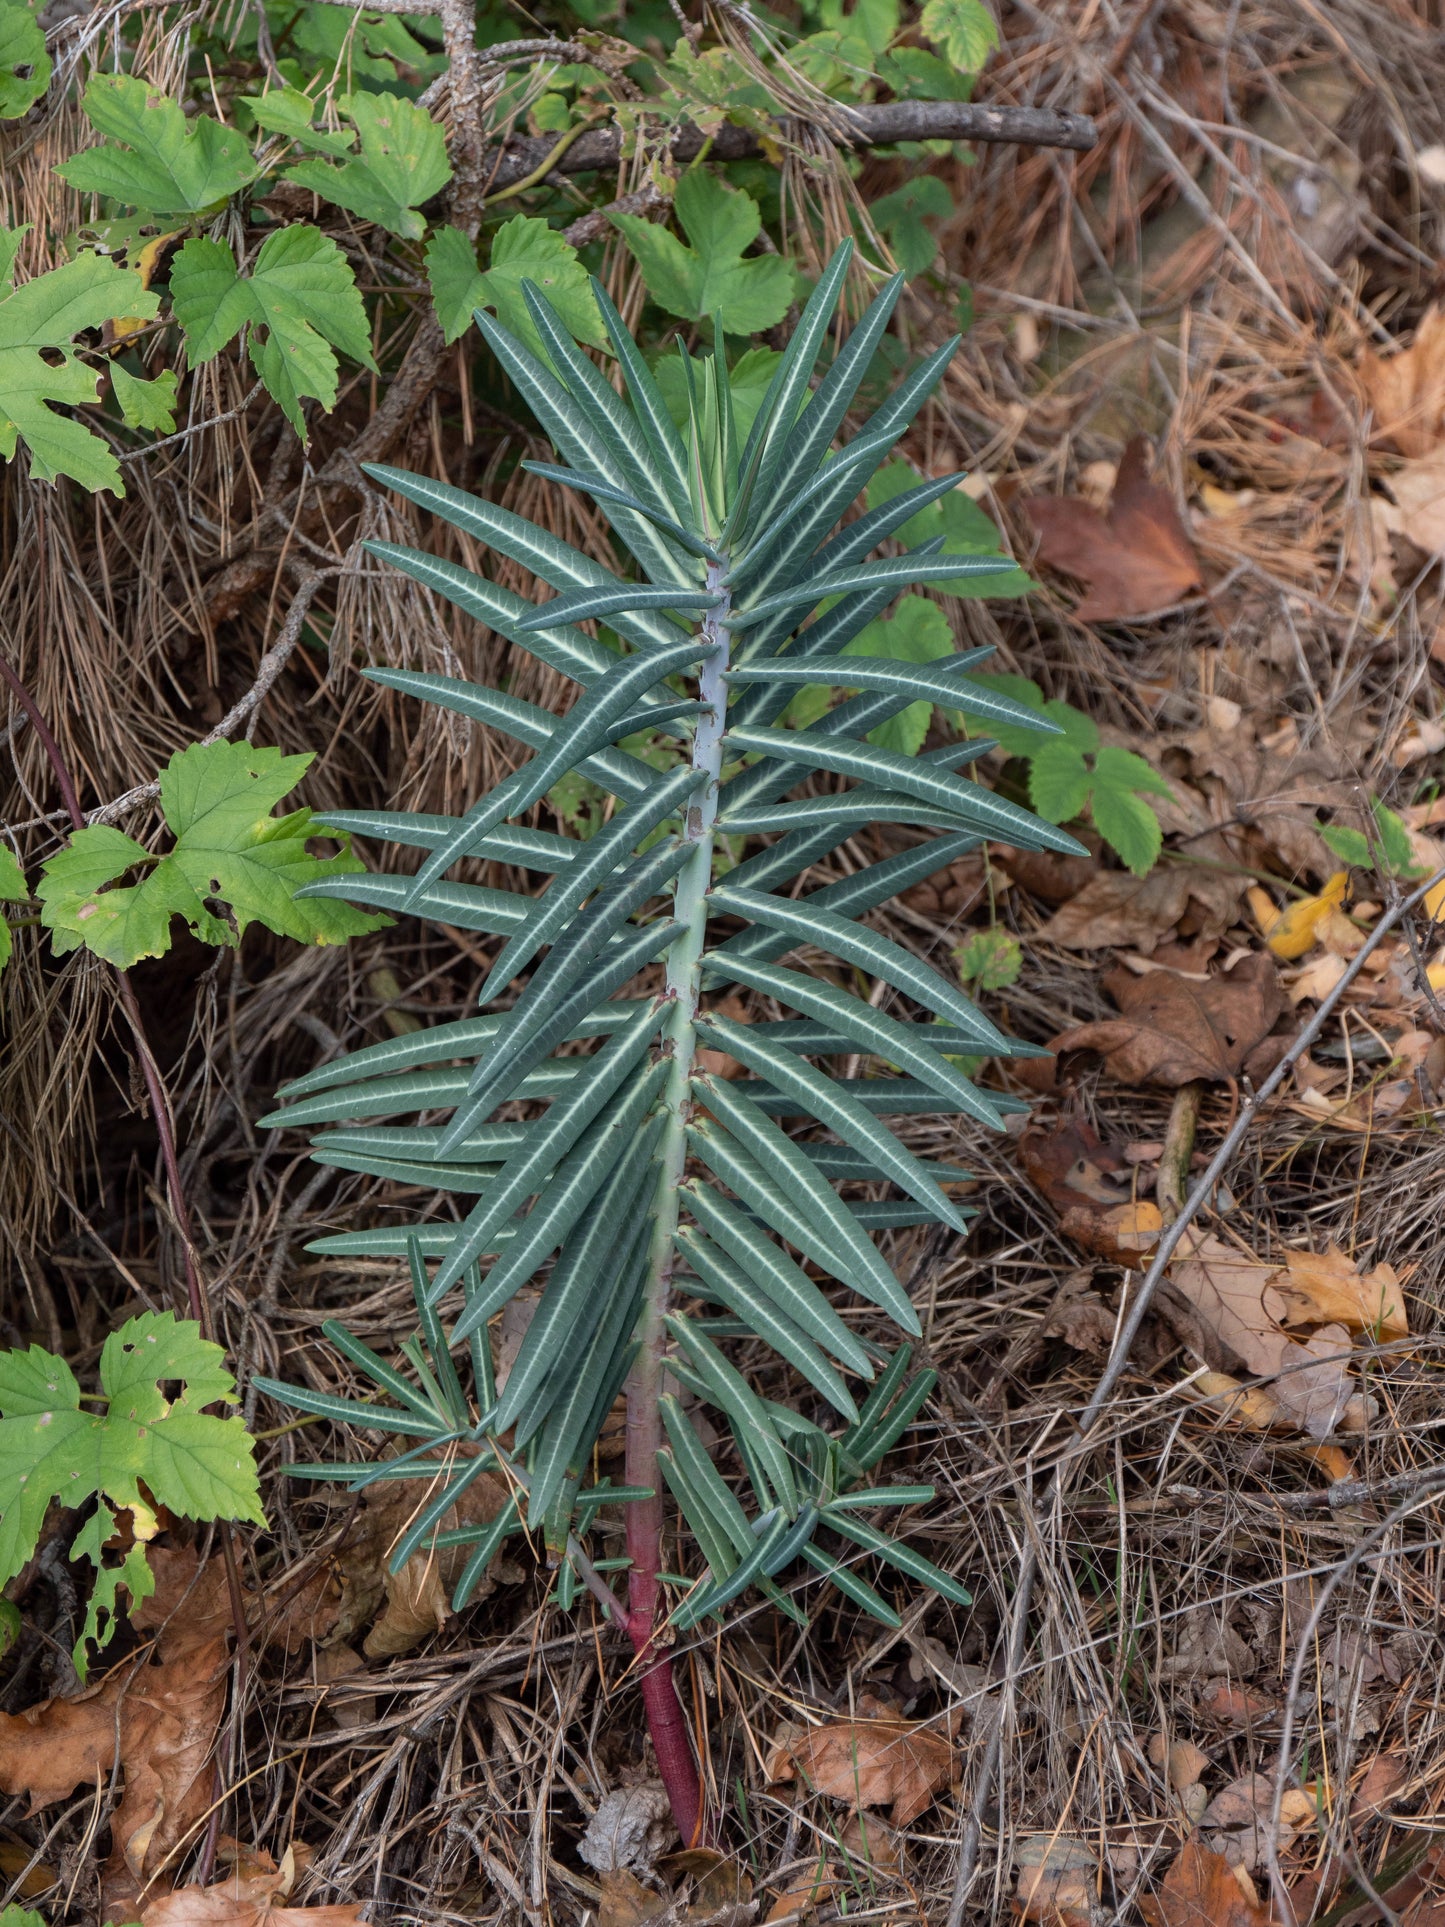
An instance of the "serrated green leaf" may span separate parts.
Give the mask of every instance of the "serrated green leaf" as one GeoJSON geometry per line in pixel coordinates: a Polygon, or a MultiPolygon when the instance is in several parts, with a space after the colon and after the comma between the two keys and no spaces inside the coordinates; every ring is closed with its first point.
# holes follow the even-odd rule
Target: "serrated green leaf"
{"type": "Polygon", "coordinates": [[[1017,938],[1002,928],[996,926],[974,932],[952,953],[962,980],[986,991],[1002,989],[1017,981],[1022,967],[1022,948],[1017,938]]]}
{"type": "Polygon", "coordinates": [[[1044,743],[1030,752],[1029,777],[1029,796],[1034,809],[1048,821],[1060,824],[1080,816],[1090,794],[1092,778],[1084,757],[1074,745],[1060,739],[1044,743]]]}
{"type": "Polygon", "coordinates": [[[264,241],[249,275],[241,276],[229,245],[197,237],[187,241],[170,264],[171,311],[184,332],[191,360],[200,365],[213,359],[245,327],[249,329],[249,352],[255,371],[303,441],[307,438],[301,402],[311,396],[328,410],[335,405],[339,378],[335,349],[373,369],[368,322],[352,269],[338,245],[314,227],[300,224],[279,229],[264,241]]]}
{"type": "Polygon", "coordinates": [[[1153,810],[1144,799],[1126,790],[1096,789],[1091,796],[1091,814],[1096,828],[1107,844],[1114,849],[1129,870],[1137,876],[1147,875],[1157,860],[1162,846],[1162,828],[1153,810]]]}
{"type": "Polygon", "coordinates": [[[899,189],[872,202],[869,211],[874,223],[885,233],[900,268],[911,279],[931,268],[938,253],[938,238],[926,222],[950,218],[954,210],[953,199],[943,181],[933,174],[920,174],[899,189]]]}
{"type": "Polygon", "coordinates": [[[354,136],[347,133],[318,130],[311,123],[318,103],[302,90],[284,85],[268,89],[263,95],[247,97],[245,103],[258,125],[269,132],[281,135],[309,151],[340,158],[345,158],[354,144],[354,136]]]}
{"type": "Polygon", "coordinates": [[[193,215],[220,205],[255,178],[256,166],[246,139],[205,114],[186,115],[181,105],[130,74],[94,73],[80,103],[91,124],[107,139],[101,146],[85,150],[60,165],[56,171],[76,192],[98,194],[156,215],[193,215]]]}
{"type": "Polygon", "coordinates": [[[46,92],[52,71],[52,62],[46,50],[45,35],[29,6],[22,4],[0,5],[0,121],[21,118],[46,92]]]}
{"type": "Polygon", "coordinates": [[[426,264],[434,305],[449,343],[471,326],[476,308],[493,309],[500,321],[537,356],[543,353],[543,344],[523,298],[523,281],[535,282],[576,338],[594,346],[606,345],[607,338],[589,277],[571,245],[541,217],[516,216],[499,228],[493,238],[487,271],[481,270],[473,246],[456,228],[439,228],[426,248],[426,264]]]}
{"type": "Polygon", "coordinates": [[[754,335],[777,324],[792,299],[792,271],[780,255],[742,258],[761,228],[761,212],[756,202],[703,168],[692,168],[679,183],[673,199],[678,221],[687,237],[687,245],[665,229],[640,216],[616,214],[611,217],[638,264],[650,296],[668,312],[686,320],[720,319],[733,335],[754,335]]]}
{"type": "Polygon", "coordinates": [[[1367,869],[1372,867],[1372,857],[1369,839],[1361,832],[1342,825],[1317,825],[1320,836],[1332,853],[1345,863],[1352,866],[1367,869]]]}
{"type": "Polygon", "coordinates": [[[81,405],[97,401],[98,376],[75,355],[74,336],[122,317],[150,319],[158,312],[159,296],[143,287],[139,274],[119,268],[107,257],[91,251],[0,295],[0,459],[13,458],[20,437],[30,452],[32,476],[41,481],[65,475],[91,491],[107,489],[117,496],[124,496],[118,462],[106,444],[80,422],[56,412],[52,404],[81,405]],[[47,357],[59,353],[58,365],[47,357]]]}
{"type": "Polygon", "coordinates": [[[132,375],[118,362],[112,362],[111,372],[114,394],[127,426],[167,435],[174,433],[177,402],[178,378],[174,370],[164,370],[152,380],[144,380],[132,375]]]}
{"type": "Polygon", "coordinates": [[[452,177],[443,130],[420,105],[396,94],[360,92],[345,96],[338,104],[357,129],[361,154],[338,162],[317,157],[296,163],[286,170],[286,178],[404,239],[420,239],[427,226],[419,207],[440,191],[452,177]]]}
{"type": "Polygon", "coordinates": [[[1375,798],[1372,802],[1372,811],[1378,828],[1383,866],[1386,874],[1403,877],[1425,873],[1416,860],[1408,829],[1402,819],[1375,798]]]}
{"type": "Polygon", "coordinates": [[[969,75],[980,72],[999,40],[998,29],[983,0],[927,0],[920,19],[921,32],[940,49],[954,68],[969,75]]]}

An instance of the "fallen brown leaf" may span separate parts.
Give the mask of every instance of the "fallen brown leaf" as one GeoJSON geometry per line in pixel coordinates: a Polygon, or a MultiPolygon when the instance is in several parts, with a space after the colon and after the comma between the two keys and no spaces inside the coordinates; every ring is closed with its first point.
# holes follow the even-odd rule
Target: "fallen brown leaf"
{"type": "Polygon", "coordinates": [[[933,1725],[899,1719],[836,1720],[780,1738],[767,1761],[766,1771],[769,1782],[788,1781],[800,1774],[811,1789],[860,1807],[891,1806],[894,1826],[905,1827],[929,1806],[938,1790],[951,1783],[955,1752],[949,1737],[933,1725]]]}
{"type": "Polygon", "coordinates": [[[1097,1862],[1095,1853],[1085,1842],[1067,1834],[1023,1834],[1013,1851],[1016,1872],[1015,1905],[1019,1919],[1028,1922],[1047,1923],[1049,1927],[1088,1927],[1094,1916],[1094,1903],[1097,1886],[1097,1862]]]}
{"type": "Polygon", "coordinates": [[[1171,1285],[1200,1310],[1229,1351],[1253,1374],[1269,1381],[1268,1392],[1281,1414],[1316,1438],[1325,1437],[1336,1428],[1355,1389],[1342,1357],[1349,1349],[1349,1334],[1342,1325],[1328,1324],[1303,1343],[1284,1334],[1265,1310],[1264,1294],[1280,1270],[1212,1236],[1191,1233],[1180,1248],[1187,1255],[1171,1269],[1171,1285]]]}
{"type": "Polygon", "coordinates": [[[1445,439],[1445,310],[1436,302],[1423,315],[1410,342],[1390,357],[1381,357],[1368,347],[1362,351],[1357,370],[1368,404],[1373,413],[1376,438],[1389,441],[1401,455],[1413,457],[1426,456],[1445,439]]]}
{"type": "Polygon", "coordinates": [[[1080,621],[1115,621],[1165,608],[1203,587],[1200,566],[1191,540],[1169,493],[1149,480],[1150,445],[1146,437],[1136,436],[1125,447],[1108,507],[1102,513],[1081,498],[1026,497],[1022,504],[1039,536],[1039,561],[1086,583],[1087,591],[1074,612],[1080,621]]]}
{"type": "Polygon", "coordinates": [[[1143,878],[1119,871],[1103,871],[1094,876],[1039,929],[1036,940],[1075,950],[1126,948],[1149,954],[1188,919],[1196,936],[1219,938],[1233,924],[1243,896],[1245,880],[1225,873],[1177,865],[1156,868],[1143,878]]]}
{"type": "MultiPolygon", "coordinates": [[[[290,1890],[295,1873],[289,1852],[280,1869],[260,1867],[204,1888],[192,1884],[151,1900],[140,1912],[141,1927],[365,1927],[357,1903],[291,1908],[279,1904],[290,1890]]],[[[246,1861],[248,1866],[267,1861],[269,1857],[253,1852],[246,1861]]]]}
{"type": "Polygon", "coordinates": [[[1275,1915],[1246,1892],[1227,1860],[1196,1840],[1188,1841],[1173,1864],[1156,1895],[1141,1899],[1140,1906],[1152,1927],[1272,1927],[1275,1915]]]}
{"type": "Polygon", "coordinates": [[[1128,1084],[1151,1084],[1171,1089],[1195,1080],[1228,1081],[1242,1074],[1252,1054],[1270,1033],[1285,1003],[1272,959],[1252,954],[1241,959],[1232,969],[1203,983],[1172,971],[1155,970],[1140,978],[1121,968],[1109,972],[1102,983],[1120,1009],[1120,1018],[1076,1026],[1054,1038],[1049,1047],[1055,1053],[1088,1048],[1102,1053],[1109,1075],[1128,1084]]]}
{"type": "Polygon", "coordinates": [[[780,1894],[765,1917],[765,1927],[783,1927],[783,1923],[807,1920],[825,1902],[833,1896],[838,1884],[834,1870],[825,1859],[820,1859],[811,1875],[795,1883],[780,1894]]]}
{"type": "Polygon", "coordinates": [[[898,1873],[902,1858],[900,1842],[887,1824],[876,1815],[860,1811],[851,1815],[839,1835],[839,1849],[853,1865],[854,1876],[860,1871],[888,1874],[898,1873]]]}
{"type": "Polygon", "coordinates": [[[1333,1245],[1323,1254],[1294,1251],[1285,1252],[1285,1271],[1275,1275],[1265,1293],[1265,1309],[1284,1326],[1342,1325],[1353,1333],[1368,1333],[1383,1342],[1407,1338],[1409,1329],[1401,1279],[1392,1266],[1385,1262],[1362,1274],[1342,1250],[1333,1245]]]}
{"type": "MultiPolygon", "coordinates": [[[[1254,1772],[1238,1777],[1212,1798],[1199,1821],[1201,1833],[1207,1835],[1209,1846],[1224,1857],[1231,1867],[1254,1868],[1263,1865],[1268,1856],[1275,1785],[1273,1772],[1254,1772]]],[[[1302,1788],[1288,1788],[1284,1793],[1274,1838],[1276,1852],[1283,1855],[1301,1832],[1313,1827],[1318,1816],[1315,1798],[1302,1788]]]]}
{"type": "Polygon", "coordinates": [[[1050,1129],[1034,1125],[1019,1138],[1016,1152],[1022,1169],[1060,1214],[1060,1228],[1065,1236],[1096,1255],[1130,1261],[1156,1243],[1162,1225],[1158,1209],[1152,1200],[1133,1197],[1138,1171],[1128,1160],[1127,1147],[1104,1143],[1085,1120],[1070,1117],[1050,1129]]]}
{"type": "Polygon", "coordinates": [[[668,1912],[671,1905],[670,1895],[652,1890],[627,1869],[603,1872],[600,1882],[601,1894],[598,1916],[598,1927],[637,1927],[668,1912]]]}

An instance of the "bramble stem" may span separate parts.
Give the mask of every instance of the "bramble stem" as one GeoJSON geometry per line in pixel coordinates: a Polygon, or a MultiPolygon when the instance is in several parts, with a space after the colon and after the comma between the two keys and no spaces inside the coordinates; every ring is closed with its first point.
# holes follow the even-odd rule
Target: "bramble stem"
{"type": "MultiPolygon", "coordinates": [[[[704,617],[701,633],[712,645],[700,668],[700,697],[710,707],[697,719],[691,766],[704,778],[687,809],[682,840],[692,847],[678,875],[673,917],[685,926],[669,953],[666,994],[672,1006],[663,1031],[663,1051],[671,1060],[663,1101],[664,1126],[648,1279],[639,1329],[640,1349],[626,1388],[626,1481],[650,1489],[653,1497],[627,1506],[629,1636],[640,1663],[644,1707],[660,1773],[685,1845],[699,1844],[705,1825],[697,1766],[673,1677],[672,1662],[656,1645],[662,1524],[661,1478],[657,1458],[661,1442],[660,1400],[665,1330],[663,1322],[671,1290],[680,1183],[684,1172],[694,1043],[726,712],[726,676],[731,642],[727,601],[704,617]]],[[[706,587],[723,591],[724,565],[710,564],[706,587]]]]}

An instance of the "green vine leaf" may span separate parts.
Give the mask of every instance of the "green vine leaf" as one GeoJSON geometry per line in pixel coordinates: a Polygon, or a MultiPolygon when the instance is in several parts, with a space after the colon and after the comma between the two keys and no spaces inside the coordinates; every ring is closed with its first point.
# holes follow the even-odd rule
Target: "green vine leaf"
{"type": "Polygon", "coordinates": [[[347,96],[339,105],[358,130],[361,156],[336,162],[314,157],[287,168],[285,176],[330,202],[405,239],[420,239],[428,223],[418,209],[452,179],[443,130],[421,107],[396,95],[360,93],[347,96]]]}
{"type": "Polygon", "coordinates": [[[956,69],[969,74],[979,73],[999,41],[997,24],[981,0],[927,0],[919,23],[924,36],[940,49],[949,63],[956,69]]]}
{"type": "Polygon", "coordinates": [[[607,339],[589,277],[569,243],[542,218],[518,216],[505,223],[493,237],[489,269],[481,271],[471,243],[455,228],[440,228],[428,245],[425,258],[434,305],[449,345],[471,326],[475,309],[492,309],[501,323],[536,354],[543,354],[543,344],[523,298],[522,283],[529,280],[542,292],[575,338],[594,346],[605,346],[607,339]]]}
{"type": "Polygon", "coordinates": [[[95,1497],[102,1504],[71,1546],[71,1557],[88,1556],[105,1576],[74,1654],[77,1671],[85,1678],[87,1638],[106,1639],[98,1614],[113,1611],[117,1586],[125,1584],[135,1600],[154,1589],[141,1546],[113,1575],[102,1565],[103,1546],[115,1528],[114,1508],[131,1510],[140,1542],[154,1533],[156,1507],[199,1520],[234,1519],[264,1525],[253,1444],[240,1418],[213,1416],[201,1408],[235,1399],[222,1348],[202,1338],[198,1324],[150,1311],[132,1319],[105,1341],[100,1364],[103,1411],[83,1411],[80,1386],[65,1361],[38,1347],[0,1354],[0,1586],[16,1576],[33,1552],[50,1503],[57,1498],[76,1509],[95,1497]],[[173,1399],[161,1387],[174,1381],[181,1389],[173,1399]]]}
{"type": "Polygon", "coordinates": [[[953,199],[944,183],[936,175],[924,174],[916,177],[894,192],[872,203],[869,211],[873,220],[886,236],[899,266],[910,279],[932,267],[938,252],[938,239],[925,221],[950,218],[954,211],[953,199]]]}
{"type": "Polygon", "coordinates": [[[173,370],[164,370],[152,380],[145,380],[130,374],[120,363],[112,363],[111,375],[115,397],[127,426],[169,435],[175,431],[175,413],[177,405],[178,377],[173,370]]]}
{"type": "Polygon", "coordinates": [[[374,369],[364,306],[351,268],[337,244],[312,226],[301,224],[279,230],[264,241],[249,276],[242,276],[228,245],[197,237],[184,244],[172,263],[170,282],[173,314],[184,331],[191,359],[197,364],[212,360],[245,326],[250,328],[249,353],[256,372],[304,442],[308,438],[300,402],[310,396],[329,410],[335,403],[339,381],[335,349],[374,369]]]}
{"type": "Polygon", "coordinates": [[[269,813],[298,783],[313,759],[241,743],[196,745],[175,755],[160,779],[162,812],[176,842],[169,853],[157,858],[136,841],[106,824],[83,828],[43,867],[36,892],[57,956],[83,946],[120,968],[169,950],[173,917],[181,916],[200,941],[233,946],[252,922],[304,943],[332,943],[385,925],[389,920],[332,900],[295,900],[298,889],[323,878],[360,871],[361,865],[349,852],[326,860],[313,857],[305,847],[316,832],[308,808],[277,819],[269,813]],[[147,873],[137,882],[123,885],[119,880],[140,867],[147,873]],[[206,906],[212,901],[229,911],[231,922],[206,906]]]}
{"type": "MultiPolygon", "coordinates": [[[[57,412],[53,404],[82,405],[97,401],[98,378],[75,354],[75,335],[122,317],[153,318],[159,307],[159,297],[143,288],[140,277],[93,251],[63,265],[0,294],[0,457],[11,459],[21,438],[29,449],[32,475],[46,481],[64,474],[88,489],[124,494],[118,461],[107,445],[83,424],[57,412]],[[58,366],[45,358],[56,351],[62,356],[58,366]]],[[[10,267],[23,230],[1,231],[0,258],[8,253],[10,267]]]]}
{"type": "Polygon", "coordinates": [[[64,161],[56,171],[76,192],[97,194],[158,215],[196,215],[219,206],[255,178],[256,168],[247,141],[236,131],[203,114],[187,116],[178,102],[158,94],[137,76],[98,73],[91,78],[81,104],[89,121],[107,140],[64,161]]]}
{"type": "Polygon", "coordinates": [[[793,275],[789,264],[777,255],[743,259],[744,251],[758,236],[762,215],[755,200],[695,167],[678,183],[673,204],[689,245],[642,216],[617,214],[611,217],[637,262],[650,296],[669,313],[687,320],[718,319],[729,334],[744,335],[765,331],[782,319],[793,297],[793,275]]]}
{"type": "Polygon", "coordinates": [[[24,5],[9,4],[0,6],[0,120],[20,119],[46,91],[52,71],[52,63],[46,49],[44,34],[30,8],[24,5]]]}
{"type": "MultiPolygon", "coordinates": [[[[29,890],[24,875],[9,848],[0,843],[0,902],[5,903],[28,900],[29,890]]],[[[8,964],[13,948],[13,934],[8,922],[0,917],[0,971],[8,964]]]]}

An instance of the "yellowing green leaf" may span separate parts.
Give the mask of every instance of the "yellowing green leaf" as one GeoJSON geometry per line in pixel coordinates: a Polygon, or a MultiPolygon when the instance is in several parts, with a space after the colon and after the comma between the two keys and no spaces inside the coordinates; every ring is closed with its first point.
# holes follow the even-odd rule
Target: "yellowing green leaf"
{"type": "Polygon", "coordinates": [[[792,298],[792,273],[786,261],[775,255],[744,259],[742,254],[759,233],[762,215],[755,201],[702,169],[694,168],[678,184],[673,205],[689,245],[685,245],[666,229],[639,216],[616,215],[612,217],[641,270],[648,292],[667,312],[688,320],[719,319],[727,332],[737,335],[758,333],[782,320],[792,298]]]}
{"type": "MultiPolygon", "coordinates": [[[[212,1416],[202,1406],[234,1400],[234,1384],[220,1347],[202,1338],[198,1324],[147,1311],[109,1337],[100,1358],[101,1410],[83,1411],[81,1389],[65,1361],[39,1348],[0,1354],[0,1586],[15,1576],[31,1555],[51,1502],[59,1497],[72,1509],[100,1500],[97,1517],[82,1528],[71,1548],[72,1557],[88,1556],[99,1568],[116,1509],[127,1508],[148,1521],[156,1503],[180,1515],[201,1520],[242,1519],[264,1526],[252,1441],[240,1419],[212,1416]],[[161,1387],[179,1381],[179,1395],[172,1400],[161,1387]]],[[[102,1580],[97,1606],[73,1655],[79,1674],[85,1678],[87,1637],[108,1637],[98,1622],[101,1609],[113,1614],[117,1586],[126,1585],[135,1601],[149,1590],[148,1577],[130,1562],[102,1580]]]]}
{"type": "Polygon", "coordinates": [[[164,370],[152,380],[144,380],[129,373],[120,363],[112,363],[112,379],[115,396],[127,426],[165,434],[174,433],[178,378],[173,370],[164,370]]]}
{"type": "Polygon", "coordinates": [[[998,43],[998,29],[992,16],[981,0],[927,0],[919,23],[924,36],[940,49],[955,68],[970,74],[979,72],[998,43]]]}
{"type": "Polygon", "coordinates": [[[1022,949],[1016,937],[1001,928],[993,927],[974,932],[952,953],[963,983],[985,991],[1001,989],[1017,981],[1022,967],[1022,949]]]}
{"type": "Polygon", "coordinates": [[[360,157],[335,162],[313,157],[287,169],[287,177],[327,200],[405,239],[420,239],[428,224],[418,209],[452,179],[443,130],[422,107],[394,94],[359,93],[348,96],[341,104],[360,136],[360,157]]]}
{"type": "Polygon", "coordinates": [[[22,117],[47,90],[53,64],[46,50],[44,34],[30,8],[22,4],[0,4],[0,121],[22,117]]]}
{"type": "Polygon", "coordinates": [[[328,409],[334,405],[338,386],[337,348],[369,368],[374,366],[364,306],[350,266],[337,244],[314,227],[303,224],[280,229],[263,243],[249,277],[241,275],[228,245],[196,237],[186,243],[172,262],[170,282],[173,314],[184,331],[192,360],[201,364],[214,358],[245,326],[249,328],[249,352],[256,371],[303,441],[307,438],[301,400],[311,396],[328,409]]]}
{"type": "Polygon", "coordinates": [[[186,116],[179,103],[155,92],[140,78],[122,74],[94,74],[81,101],[87,117],[107,141],[70,158],[56,170],[77,192],[99,194],[124,204],[158,214],[194,214],[219,205],[255,178],[256,168],[247,142],[238,132],[205,115],[186,116]]]}
{"type": "Polygon", "coordinates": [[[19,438],[29,449],[32,475],[46,481],[64,474],[90,490],[109,489],[117,496],[124,495],[118,462],[104,442],[81,423],[56,412],[52,404],[83,405],[97,401],[98,377],[75,354],[74,336],[124,315],[155,316],[159,298],[142,287],[140,277],[92,251],[0,295],[0,458],[13,458],[19,438]],[[45,358],[56,351],[62,358],[57,366],[45,358]]]}
{"type": "Polygon", "coordinates": [[[297,890],[325,876],[354,872],[362,866],[348,853],[321,860],[310,854],[306,844],[316,833],[306,808],[275,819],[270,811],[298,782],[312,759],[243,743],[219,742],[178,752],[160,778],[162,810],[176,841],[170,852],[158,858],[111,826],[95,825],[76,832],[67,847],[44,865],[36,891],[57,956],[82,945],[121,968],[170,948],[172,918],[181,915],[201,942],[234,944],[252,921],[303,943],[330,943],[384,925],[388,920],[334,900],[296,901],[297,890]],[[138,867],[146,873],[135,883],[120,882],[138,867]],[[207,907],[211,901],[226,908],[230,922],[207,907]]]}

